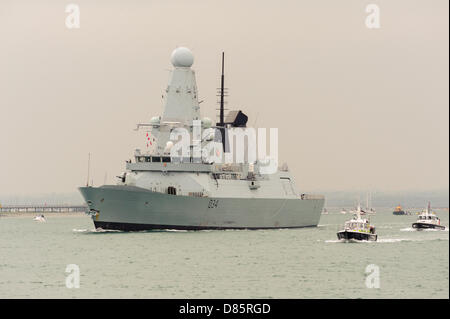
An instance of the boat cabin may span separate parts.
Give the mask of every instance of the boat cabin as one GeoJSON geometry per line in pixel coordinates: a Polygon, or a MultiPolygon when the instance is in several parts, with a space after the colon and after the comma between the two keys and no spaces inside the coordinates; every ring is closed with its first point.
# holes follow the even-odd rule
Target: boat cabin
{"type": "Polygon", "coordinates": [[[426,221],[424,220],[432,221],[436,221],[440,219],[435,215],[425,214],[421,215],[419,215],[418,220],[421,221],[426,221]]]}
{"type": "Polygon", "coordinates": [[[359,230],[370,231],[370,226],[368,222],[369,221],[360,221],[350,220],[352,221],[348,221],[345,223],[345,227],[346,229],[359,230]]]}

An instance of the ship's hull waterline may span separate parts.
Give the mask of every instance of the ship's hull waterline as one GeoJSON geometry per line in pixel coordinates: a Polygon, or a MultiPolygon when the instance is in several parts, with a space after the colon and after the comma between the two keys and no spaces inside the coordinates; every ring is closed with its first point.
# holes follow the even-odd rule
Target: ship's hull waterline
{"type": "Polygon", "coordinates": [[[96,228],[112,230],[137,231],[143,230],[166,229],[198,230],[209,229],[268,229],[314,227],[318,225],[324,203],[324,198],[311,199],[289,198],[223,198],[199,197],[172,195],[150,191],[142,188],[127,186],[105,186],[103,187],[83,187],[79,189],[88,205],[91,213],[96,213],[93,219],[96,228]]]}
{"type": "Polygon", "coordinates": [[[352,240],[357,241],[377,241],[377,236],[376,234],[372,234],[354,231],[341,231],[337,233],[337,236],[339,240],[352,241],[352,240]]]}
{"type": "Polygon", "coordinates": [[[417,222],[412,224],[412,227],[419,230],[424,229],[430,229],[445,230],[445,226],[433,224],[425,223],[424,223],[417,222]]]}

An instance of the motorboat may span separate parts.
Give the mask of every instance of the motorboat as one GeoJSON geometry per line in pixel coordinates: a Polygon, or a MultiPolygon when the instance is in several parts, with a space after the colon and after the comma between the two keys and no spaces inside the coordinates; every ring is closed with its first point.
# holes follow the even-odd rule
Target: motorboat
{"type": "Polygon", "coordinates": [[[399,205],[394,209],[393,214],[396,215],[408,215],[408,213],[404,210],[403,209],[401,205],[399,205]]]}
{"type": "Polygon", "coordinates": [[[46,222],[45,216],[42,214],[40,215],[35,216],[33,220],[35,221],[42,222],[46,222]]]}
{"type": "Polygon", "coordinates": [[[339,240],[350,241],[377,241],[377,235],[375,231],[375,226],[371,225],[369,219],[363,218],[362,219],[361,214],[362,210],[359,204],[356,213],[351,220],[345,222],[344,226],[337,232],[337,236],[339,240]]]}
{"type": "Polygon", "coordinates": [[[439,217],[433,212],[432,212],[430,203],[428,203],[428,205],[424,212],[420,213],[416,222],[412,224],[412,227],[419,230],[422,229],[433,229],[444,230],[445,226],[441,225],[439,217]]]}

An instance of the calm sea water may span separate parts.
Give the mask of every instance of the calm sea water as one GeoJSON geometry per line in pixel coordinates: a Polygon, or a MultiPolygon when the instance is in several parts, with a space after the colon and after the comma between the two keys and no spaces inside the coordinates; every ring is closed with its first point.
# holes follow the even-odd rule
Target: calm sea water
{"type": "MultiPolygon", "coordinates": [[[[47,216],[47,223],[34,222],[31,217],[0,217],[0,298],[449,298],[449,231],[415,231],[410,228],[416,216],[393,216],[390,209],[378,209],[378,213],[371,218],[379,236],[379,242],[343,243],[336,240],[337,226],[351,217],[330,209],[330,215],[322,215],[319,227],[300,229],[248,231],[168,231],[127,233],[123,232],[96,232],[88,216],[72,217],[47,216]],[[77,264],[80,270],[80,289],[65,288],[67,264],[77,264]],[[380,288],[367,288],[365,270],[370,263],[379,267],[380,288]]],[[[448,210],[436,210],[444,225],[449,226],[448,210]]]]}

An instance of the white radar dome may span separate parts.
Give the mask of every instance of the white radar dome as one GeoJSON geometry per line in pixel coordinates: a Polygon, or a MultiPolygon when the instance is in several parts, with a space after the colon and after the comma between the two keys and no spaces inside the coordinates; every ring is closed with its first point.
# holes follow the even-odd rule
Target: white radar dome
{"type": "Polygon", "coordinates": [[[172,53],[171,57],[171,61],[174,67],[191,67],[194,61],[194,57],[192,53],[188,48],[182,47],[177,47],[172,53]]]}

